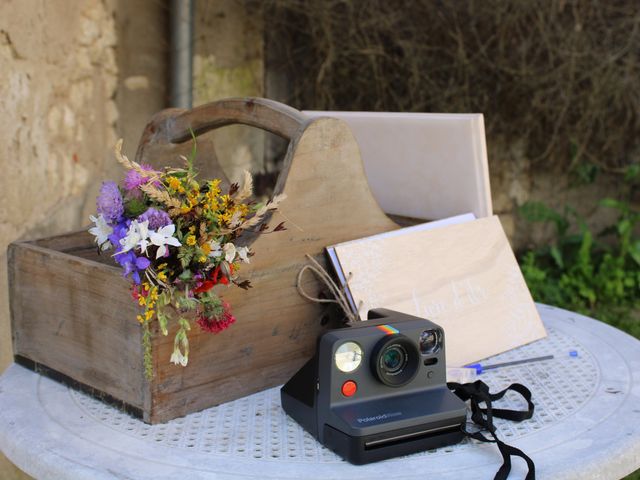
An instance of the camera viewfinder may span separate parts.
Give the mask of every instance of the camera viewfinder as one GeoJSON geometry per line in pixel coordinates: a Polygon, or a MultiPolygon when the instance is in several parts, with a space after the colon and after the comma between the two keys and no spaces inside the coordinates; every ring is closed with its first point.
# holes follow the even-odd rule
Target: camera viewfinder
{"type": "Polygon", "coordinates": [[[421,333],[419,342],[420,346],[420,350],[423,355],[431,355],[436,353],[440,350],[442,343],[442,331],[435,329],[429,329],[431,330],[426,330],[421,333]]]}

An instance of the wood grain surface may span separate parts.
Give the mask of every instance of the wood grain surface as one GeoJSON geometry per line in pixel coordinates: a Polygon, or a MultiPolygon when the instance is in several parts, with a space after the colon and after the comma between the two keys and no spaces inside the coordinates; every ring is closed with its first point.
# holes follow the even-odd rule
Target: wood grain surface
{"type": "Polygon", "coordinates": [[[544,337],[546,332],[497,215],[463,223],[422,231],[413,231],[395,236],[379,236],[334,246],[344,273],[349,277],[348,285],[362,319],[369,309],[383,307],[430,319],[444,328],[446,337],[447,365],[452,366],[463,366],[544,337]]]}
{"type": "MultiPolygon", "coordinates": [[[[122,278],[118,268],[75,255],[73,250],[65,252],[43,247],[36,243],[25,242],[9,245],[9,290],[14,354],[44,365],[68,376],[77,381],[96,388],[135,407],[142,408],[144,386],[141,360],[140,329],[135,320],[137,309],[130,296],[128,282],[122,278]]],[[[59,240],[50,240],[43,243],[60,245],[59,240]]],[[[95,248],[83,249],[97,256],[95,248]]],[[[84,233],[76,235],[87,239],[84,233]]]]}

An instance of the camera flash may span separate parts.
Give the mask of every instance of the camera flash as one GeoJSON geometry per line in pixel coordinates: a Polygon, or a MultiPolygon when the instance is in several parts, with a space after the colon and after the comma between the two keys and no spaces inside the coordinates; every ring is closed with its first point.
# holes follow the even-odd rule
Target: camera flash
{"type": "Polygon", "coordinates": [[[345,342],[337,348],[334,357],[336,367],[341,371],[347,373],[352,372],[358,368],[362,361],[362,349],[356,342],[345,342]]]}

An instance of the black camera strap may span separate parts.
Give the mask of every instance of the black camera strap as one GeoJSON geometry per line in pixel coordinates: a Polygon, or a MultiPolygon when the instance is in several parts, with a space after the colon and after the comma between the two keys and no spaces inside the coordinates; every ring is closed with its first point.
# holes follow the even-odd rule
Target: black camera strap
{"type": "Polygon", "coordinates": [[[518,422],[532,418],[534,411],[534,405],[531,399],[531,391],[521,384],[515,383],[495,394],[490,393],[489,388],[484,382],[478,380],[472,383],[461,384],[457,383],[447,383],[448,388],[455,394],[464,401],[470,400],[471,412],[471,420],[482,429],[477,431],[470,431],[462,427],[463,432],[468,436],[481,442],[496,443],[503,458],[503,463],[493,480],[506,480],[511,470],[511,456],[522,457],[527,464],[529,470],[524,480],[535,480],[535,466],[530,457],[520,450],[503,442],[497,437],[496,428],[493,422],[494,417],[518,422]],[[525,411],[492,408],[492,402],[500,399],[510,390],[516,392],[526,400],[529,408],[525,411]],[[486,430],[492,438],[488,438],[482,434],[482,430],[486,430]],[[483,402],[487,408],[480,407],[483,402]]]}

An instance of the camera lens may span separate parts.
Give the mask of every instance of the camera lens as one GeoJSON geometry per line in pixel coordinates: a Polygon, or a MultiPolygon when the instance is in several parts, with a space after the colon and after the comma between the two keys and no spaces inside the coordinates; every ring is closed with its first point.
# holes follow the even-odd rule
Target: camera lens
{"type": "Polygon", "coordinates": [[[420,355],[416,344],[404,335],[400,334],[394,334],[383,337],[375,346],[371,360],[371,366],[374,373],[379,380],[386,385],[395,387],[399,387],[407,384],[414,378],[418,371],[420,360],[420,355]]]}
{"type": "Polygon", "coordinates": [[[383,367],[388,374],[395,374],[402,369],[403,365],[406,363],[407,357],[406,351],[399,345],[391,345],[385,349],[382,355],[382,361],[383,367]]]}
{"type": "Polygon", "coordinates": [[[442,342],[442,335],[440,331],[435,329],[433,330],[426,330],[421,333],[420,338],[420,350],[422,354],[427,355],[436,353],[440,350],[442,342]]]}

